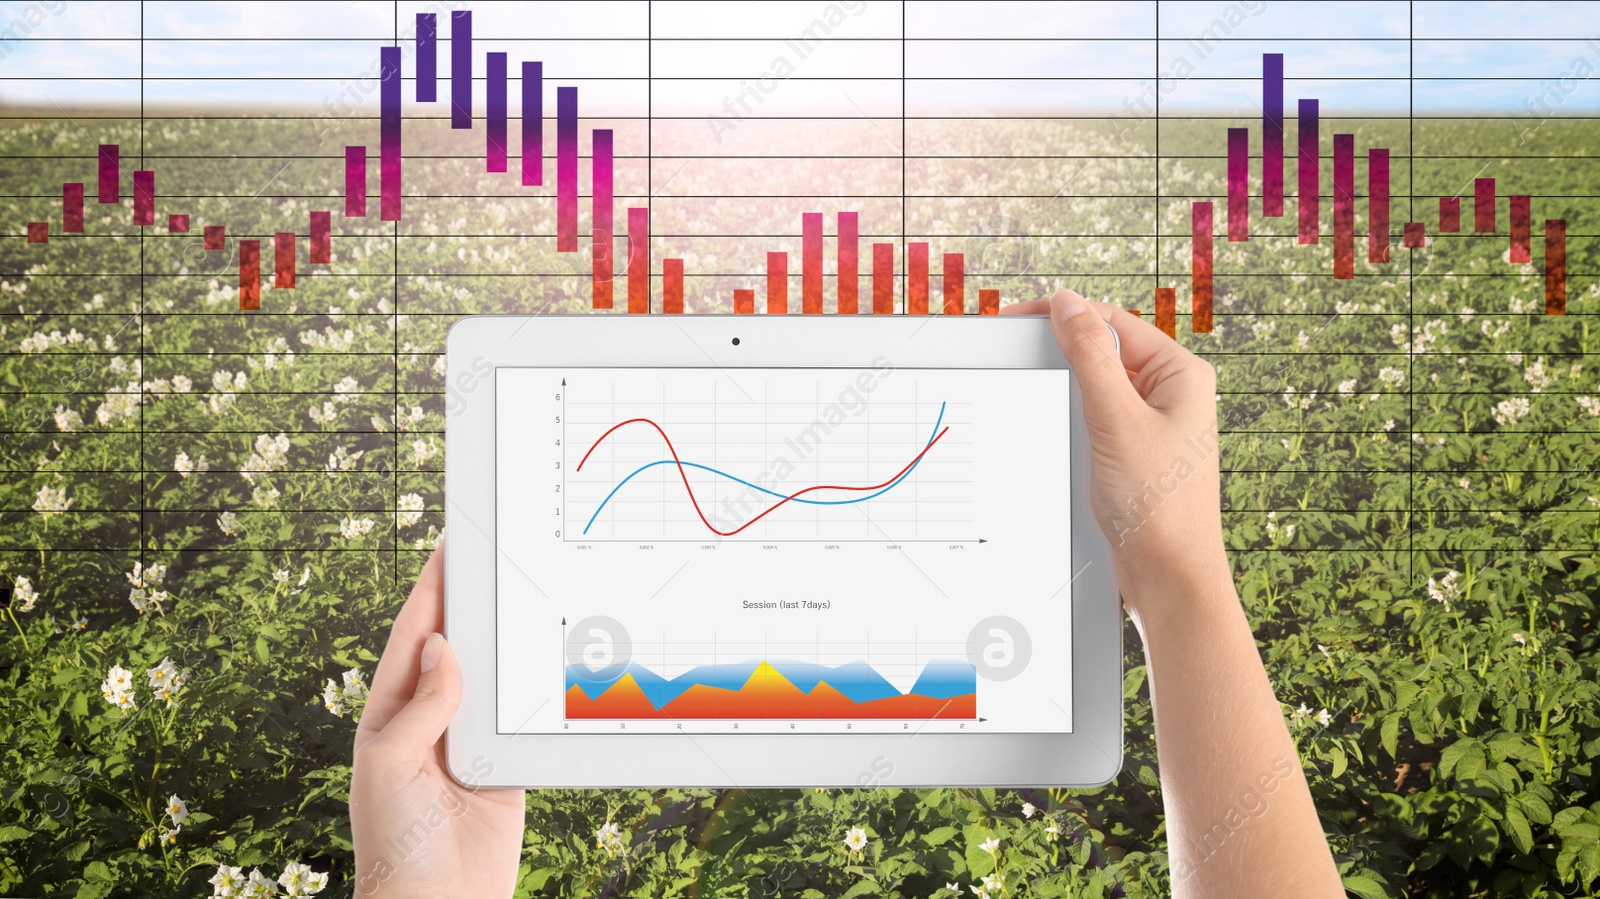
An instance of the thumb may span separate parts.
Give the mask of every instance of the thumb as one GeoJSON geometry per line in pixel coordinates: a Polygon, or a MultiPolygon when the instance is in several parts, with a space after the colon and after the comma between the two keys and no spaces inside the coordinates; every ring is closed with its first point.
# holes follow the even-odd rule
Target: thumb
{"type": "Polygon", "coordinates": [[[1100,312],[1072,290],[1061,290],[1050,299],[1050,310],[1054,333],[1059,345],[1079,383],[1084,400],[1086,417],[1093,421],[1105,421],[1135,404],[1141,409],[1146,406],[1130,381],[1115,339],[1100,312]]]}
{"type": "Polygon", "coordinates": [[[413,696],[383,729],[380,739],[400,754],[419,761],[430,756],[458,707],[461,694],[461,673],[452,649],[441,633],[431,633],[423,644],[419,660],[420,671],[413,696]]]}

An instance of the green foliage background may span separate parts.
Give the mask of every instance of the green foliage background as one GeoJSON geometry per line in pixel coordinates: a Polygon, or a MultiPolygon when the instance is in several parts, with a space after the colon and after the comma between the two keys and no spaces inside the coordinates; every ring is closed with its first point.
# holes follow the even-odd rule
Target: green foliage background
{"type": "MultiPolygon", "coordinates": [[[[398,229],[336,215],[335,262],[288,291],[265,290],[260,314],[237,313],[233,252],[199,252],[196,237],[128,226],[129,205],[90,208],[88,235],[27,246],[22,223],[60,215],[50,184],[92,178],[94,143],[116,141],[136,156],[138,123],[75,119],[0,130],[3,311],[0,315],[0,577],[27,577],[40,596],[30,612],[14,601],[0,623],[0,893],[32,895],[202,895],[217,863],[277,870],[298,859],[333,875],[329,895],[353,890],[346,804],[353,720],[322,708],[322,682],[358,665],[369,676],[391,620],[441,523],[443,452],[424,459],[413,443],[443,440],[439,355],[449,323],[464,312],[584,311],[587,260],[552,253],[548,201],[454,199],[516,190],[478,173],[478,160],[440,159],[408,166],[406,219],[398,229]],[[287,467],[258,477],[280,497],[264,510],[239,472],[259,434],[289,437],[287,467]],[[136,614],[125,575],[138,560],[169,565],[165,611],[136,614]],[[141,673],[168,656],[193,675],[172,709],[152,700],[141,673]],[[113,663],[135,670],[140,708],[126,715],[104,702],[97,687],[113,663]],[[193,813],[174,844],[154,841],[167,795],[183,796],[193,813]],[[349,376],[361,390],[328,425],[308,417],[349,376]],[[217,371],[248,373],[221,415],[205,400],[217,371]],[[68,491],[70,510],[49,518],[30,509],[41,486],[68,491]],[[101,426],[94,411],[131,387],[130,416],[101,426]],[[396,525],[396,498],[417,493],[426,507],[417,524],[396,525]],[[362,453],[353,471],[325,471],[336,448],[362,453]],[[371,534],[341,537],[345,517],[374,519],[371,534]],[[183,478],[173,467],[179,451],[210,466],[183,478]],[[57,331],[62,341],[22,353],[23,340],[57,331]],[[57,406],[83,418],[74,431],[57,427],[57,406]],[[240,521],[230,536],[216,522],[226,510],[240,521]]],[[[1478,173],[1535,197],[1535,216],[1568,220],[1572,315],[1544,318],[1540,268],[1503,262],[1504,238],[1453,239],[1331,282],[1329,244],[1295,246],[1292,217],[1259,223],[1249,244],[1218,243],[1217,333],[1178,336],[1218,366],[1226,533],[1240,591],[1349,889],[1360,897],[1593,896],[1600,873],[1596,692],[1597,419],[1575,399],[1594,394],[1595,217],[1575,195],[1596,182],[1592,159],[1517,159],[1562,154],[1600,138],[1593,123],[1545,123],[1524,143],[1503,123],[1426,122],[1415,131],[1416,154],[1445,156],[1463,146],[1504,159],[1395,161],[1396,221],[1434,219],[1421,197],[1457,194],[1478,173]],[[1427,589],[1453,569],[1460,592],[1446,609],[1427,589]],[[1496,421],[1496,403],[1521,395],[1531,403],[1521,420],[1496,421]]],[[[999,869],[1009,896],[1164,896],[1172,887],[1142,654],[1128,632],[1126,770],[1099,790],[550,791],[531,794],[519,895],[949,896],[999,869]],[[620,825],[626,851],[599,849],[595,833],[608,821],[620,825]],[[848,854],[842,840],[854,825],[869,834],[864,853],[848,854]]],[[[992,234],[937,242],[969,256],[968,270],[1022,273],[988,281],[1012,301],[1066,285],[1146,311],[1153,283],[1187,286],[1188,201],[1147,199],[1157,170],[1149,128],[998,122],[915,135],[953,155],[1049,148],[1060,160],[927,160],[911,185],[912,230],[992,234]],[[939,199],[940,187],[976,179],[990,195],[1073,193],[1060,201],[939,199]]],[[[147,123],[141,138],[153,158],[206,146],[211,159],[158,158],[159,212],[186,211],[233,234],[268,235],[339,201],[341,145],[362,140],[370,123],[313,118],[277,122],[172,120],[147,123]],[[272,152],[304,156],[281,175],[257,157],[272,152]]],[[[723,173],[703,162],[676,173],[657,201],[656,232],[792,233],[800,205],[670,199],[714,192],[723,173]]],[[[1162,192],[1220,197],[1219,121],[1162,127],[1162,192]]],[[[1361,146],[1408,146],[1403,122],[1348,122],[1361,146]]],[[[693,281],[691,310],[724,309],[733,277],[693,281]]],[[[704,269],[758,272],[761,246],[742,241],[704,269]]],[[[447,147],[448,132],[408,131],[407,153],[447,147]]],[[[642,164],[621,164],[617,193],[643,195],[642,164]]],[[[653,252],[697,258],[707,247],[669,236],[653,252]]],[[[861,193],[898,190],[899,169],[864,178],[861,193]]],[[[634,132],[619,121],[619,157],[634,132]]]]}

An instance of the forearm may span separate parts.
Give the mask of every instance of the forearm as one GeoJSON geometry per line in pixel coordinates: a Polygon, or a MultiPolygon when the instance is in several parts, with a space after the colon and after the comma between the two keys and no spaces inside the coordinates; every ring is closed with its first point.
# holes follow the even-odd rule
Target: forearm
{"type": "Polygon", "coordinates": [[[1219,542],[1206,541],[1171,563],[1122,573],[1123,591],[1145,644],[1175,897],[1299,896],[1340,898],[1344,895],[1293,744],[1232,583],[1231,570],[1219,542]]]}

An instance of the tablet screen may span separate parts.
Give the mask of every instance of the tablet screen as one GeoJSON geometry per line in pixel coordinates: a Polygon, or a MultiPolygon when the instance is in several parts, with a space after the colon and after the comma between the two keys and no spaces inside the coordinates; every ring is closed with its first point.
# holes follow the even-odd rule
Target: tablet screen
{"type": "Polygon", "coordinates": [[[867,368],[498,368],[495,394],[497,727],[500,734],[825,732],[1063,733],[1072,732],[1068,370],[899,368],[881,359],[867,368]]]}

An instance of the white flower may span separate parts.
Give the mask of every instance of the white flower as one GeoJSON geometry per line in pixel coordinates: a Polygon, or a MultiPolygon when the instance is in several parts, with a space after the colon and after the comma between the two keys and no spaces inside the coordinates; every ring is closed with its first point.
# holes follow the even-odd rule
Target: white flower
{"type": "Polygon", "coordinates": [[[344,447],[340,446],[328,458],[326,468],[331,478],[336,472],[354,470],[365,451],[357,451],[350,454],[344,447]]]}
{"type": "Polygon", "coordinates": [[[258,867],[251,870],[247,884],[239,895],[245,899],[267,899],[278,895],[277,884],[261,872],[258,867]]]}
{"type": "Polygon", "coordinates": [[[276,506],[281,493],[275,488],[264,488],[257,486],[252,489],[252,503],[261,509],[270,509],[276,506]]]}
{"type": "Polygon", "coordinates": [[[248,482],[255,483],[255,473],[275,471],[285,466],[290,443],[285,433],[280,433],[275,437],[264,434],[258,436],[254,444],[254,451],[240,471],[248,482]]]}
{"type": "Polygon", "coordinates": [[[1000,890],[1004,884],[1004,876],[997,872],[986,876],[982,879],[982,885],[985,890],[1000,890]]]}
{"type": "MultiPolygon", "coordinates": [[[[149,680],[149,686],[156,688],[169,684],[178,672],[170,657],[164,657],[161,663],[152,668],[148,669],[146,673],[149,680]]],[[[182,821],[175,821],[175,825],[182,821]]]]}
{"type": "Polygon", "coordinates": [[[82,418],[77,411],[57,405],[54,412],[54,418],[57,429],[63,432],[71,432],[79,430],[82,425],[82,418]]]}
{"type": "Polygon", "coordinates": [[[1354,394],[1357,383],[1357,379],[1353,378],[1338,383],[1337,392],[1342,396],[1350,396],[1354,394]]]}
{"type": "Polygon", "coordinates": [[[857,825],[848,829],[844,842],[847,850],[852,853],[858,853],[863,850],[867,842],[867,836],[865,830],[857,825]]]}
{"type": "Polygon", "coordinates": [[[1031,802],[1025,802],[1022,807],[1022,813],[1025,818],[1031,818],[1036,811],[1036,807],[1031,804],[1031,802]]]}
{"type": "Polygon", "coordinates": [[[175,457],[173,469],[179,473],[181,477],[187,478],[194,469],[194,465],[187,454],[183,452],[179,452],[175,457]]]}
{"type": "Polygon", "coordinates": [[[354,402],[360,397],[361,389],[358,383],[354,378],[347,376],[334,385],[334,401],[344,403],[354,402]]]}
{"type": "Polygon", "coordinates": [[[61,515],[71,506],[72,500],[67,497],[65,488],[57,490],[48,486],[41,486],[38,491],[32,509],[42,514],[48,519],[52,514],[61,515]]]}
{"type": "Polygon", "coordinates": [[[960,888],[958,884],[953,882],[947,882],[944,888],[955,891],[959,891],[960,888]]]}
{"type": "Polygon", "coordinates": [[[1521,632],[1512,634],[1512,639],[1520,645],[1526,645],[1526,638],[1521,632]]]}
{"type": "Polygon", "coordinates": [[[342,672],[343,686],[341,693],[344,697],[353,700],[363,699],[367,696],[368,690],[359,666],[342,672]]]}
{"type": "Polygon", "coordinates": [[[14,581],[13,594],[13,601],[18,604],[18,611],[27,612],[32,610],[37,599],[37,594],[29,578],[19,575],[14,581]]]}
{"type": "Polygon", "coordinates": [[[169,797],[166,813],[171,819],[174,826],[180,825],[188,818],[190,814],[185,802],[174,794],[169,797]]]}
{"type": "Polygon", "coordinates": [[[213,887],[212,899],[230,899],[237,896],[244,887],[246,882],[240,868],[236,866],[219,865],[216,873],[208,881],[213,887]]]}
{"type": "Polygon", "coordinates": [[[996,854],[1000,845],[1000,840],[996,837],[992,837],[979,845],[981,849],[992,854],[996,854]]]}
{"type": "Polygon", "coordinates": [[[1046,833],[1049,840],[1056,841],[1059,837],[1061,833],[1061,829],[1057,823],[1053,821],[1046,827],[1046,833]]]}
{"type": "Polygon", "coordinates": [[[612,822],[607,822],[597,832],[597,846],[606,851],[610,856],[625,849],[625,843],[621,835],[620,827],[612,822]]]}
{"type": "Polygon", "coordinates": [[[191,391],[192,387],[192,382],[188,377],[181,375],[174,375],[171,380],[171,384],[175,392],[180,393],[187,393],[191,391]]]}
{"type": "Polygon", "coordinates": [[[420,466],[437,454],[437,445],[431,437],[426,440],[418,439],[412,443],[412,458],[415,465],[420,466]]]}
{"type": "Polygon", "coordinates": [[[280,585],[287,584],[289,577],[289,573],[287,569],[279,569],[274,571],[271,577],[274,582],[280,585]]]}
{"type": "Polygon", "coordinates": [[[1379,379],[1385,383],[1395,386],[1399,386],[1405,381],[1405,373],[1403,369],[1389,367],[1385,367],[1379,371],[1379,379]]]}
{"type": "Polygon", "coordinates": [[[1514,424],[1528,414],[1531,408],[1531,403],[1528,397],[1522,396],[1516,396],[1497,403],[1493,417],[1497,423],[1503,426],[1514,424]]]}
{"type": "Polygon", "coordinates": [[[159,829],[159,838],[161,842],[175,844],[178,836],[181,832],[181,827],[168,828],[162,825],[159,829]]]}
{"type": "Polygon", "coordinates": [[[106,678],[102,683],[101,687],[103,696],[108,702],[126,711],[135,707],[133,696],[132,672],[125,669],[118,665],[114,665],[109,670],[106,678]]]}
{"type": "Polygon", "coordinates": [[[238,518],[234,512],[230,511],[223,511],[218,519],[218,524],[223,533],[228,536],[232,536],[239,526],[238,518]]]}
{"type": "Polygon", "coordinates": [[[148,609],[153,608],[157,613],[162,613],[161,604],[170,598],[170,594],[165,591],[152,589],[148,590],[142,587],[134,587],[130,589],[129,600],[138,613],[142,615],[148,609]]]}
{"type": "Polygon", "coordinates": [[[322,890],[326,884],[328,875],[312,872],[309,866],[298,862],[288,864],[278,879],[278,883],[282,885],[286,896],[295,897],[312,895],[322,890]]]}
{"type": "Polygon", "coordinates": [[[310,579],[311,574],[311,570],[307,564],[304,569],[302,574],[297,584],[300,587],[304,587],[310,579]]]}
{"type": "Polygon", "coordinates": [[[1600,398],[1584,395],[1586,396],[1577,396],[1576,400],[1581,408],[1591,416],[1600,416],[1600,398]]]}
{"type": "Polygon", "coordinates": [[[1430,577],[1428,583],[1428,590],[1430,597],[1443,605],[1446,611],[1450,610],[1450,600],[1459,598],[1462,594],[1457,584],[1460,573],[1451,569],[1438,581],[1430,577]]]}
{"type": "Polygon", "coordinates": [[[396,519],[398,527],[405,528],[415,525],[420,521],[424,506],[422,498],[418,494],[412,493],[400,497],[397,503],[396,519]]]}
{"type": "Polygon", "coordinates": [[[1332,715],[1327,709],[1324,708],[1319,710],[1316,716],[1316,719],[1322,727],[1326,727],[1331,723],[1332,715]]]}
{"type": "Polygon", "coordinates": [[[323,402],[320,406],[313,404],[309,410],[309,417],[318,424],[333,424],[338,415],[338,408],[331,402],[323,402]]]}
{"type": "Polygon", "coordinates": [[[371,518],[354,519],[346,516],[340,523],[340,531],[342,538],[348,540],[369,534],[374,524],[371,518]]]}
{"type": "Polygon", "coordinates": [[[1311,716],[1311,710],[1304,702],[1292,713],[1291,720],[1292,723],[1297,723],[1311,716]]]}
{"type": "Polygon", "coordinates": [[[1325,646],[1321,644],[1316,644],[1317,648],[1320,653],[1326,658],[1332,658],[1328,650],[1325,646]]]}
{"type": "Polygon", "coordinates": [[[328,711],[342,718],[344,713],[344,707],[342,701],[342,695],[338,683],[328,677],[324,686],[323,697],[325,707],[328,711]]]}

